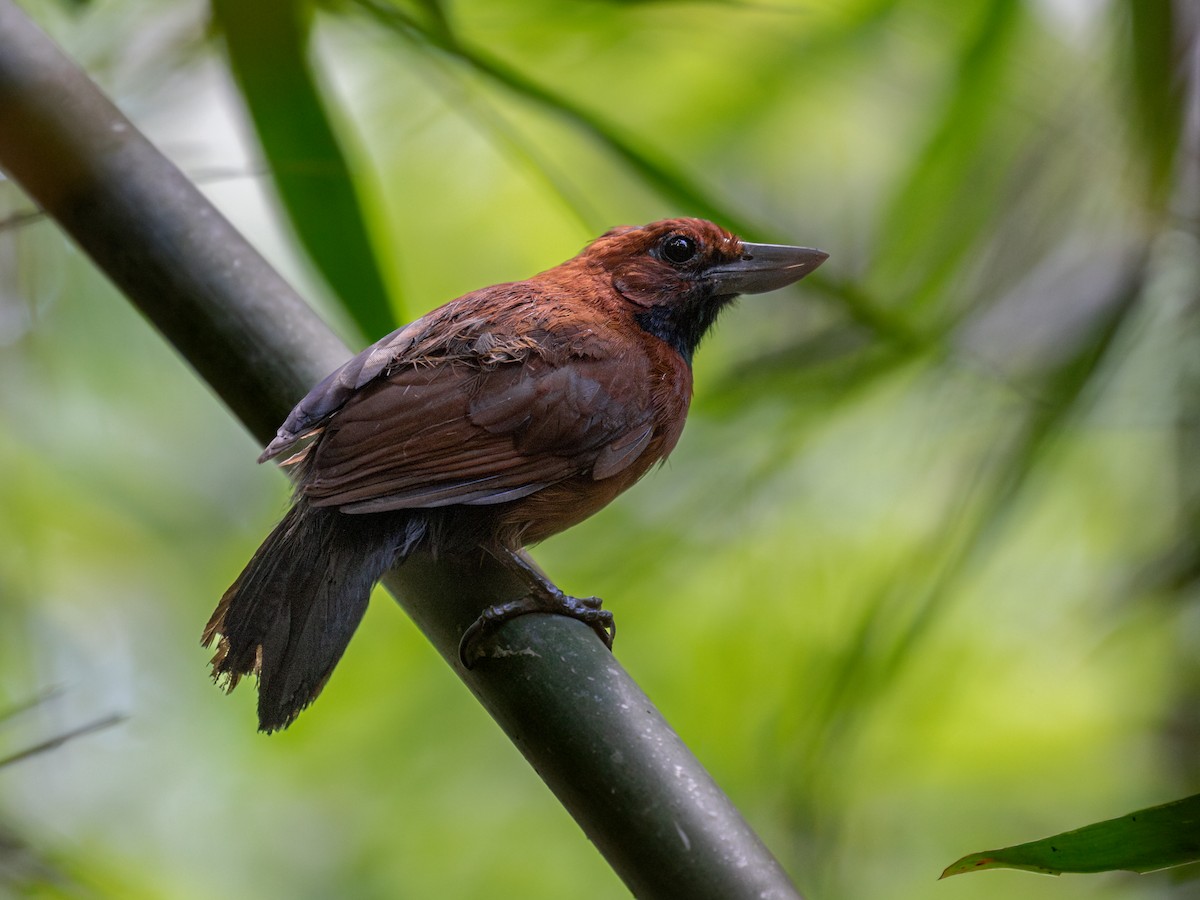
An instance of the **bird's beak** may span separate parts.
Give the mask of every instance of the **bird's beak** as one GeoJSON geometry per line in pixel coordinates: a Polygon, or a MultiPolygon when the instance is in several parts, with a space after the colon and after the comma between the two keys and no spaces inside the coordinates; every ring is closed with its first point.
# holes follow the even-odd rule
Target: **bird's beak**
{"type": "Polygon", "coordinates": [[[743,242],[741,258],[710,269],[705,274],[705,278],[715,285],[717,295],[726,295],[764,293],[784,287],[797,281],[817,268],[828,258],[828,254],[817,249],[784,245],[758,244],[743,242]]]}

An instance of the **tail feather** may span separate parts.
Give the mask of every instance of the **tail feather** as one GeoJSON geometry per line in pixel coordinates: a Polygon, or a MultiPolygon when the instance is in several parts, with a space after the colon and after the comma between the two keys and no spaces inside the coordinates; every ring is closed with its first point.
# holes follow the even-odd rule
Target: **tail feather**
{"type": "Polygon", "coordinates": [[[284,728],[318,696],[366,611],[370,592],[383,573],[411,551],[426,529],[420,518],[409,516],[353,516],[315,507],[300,499],[273,530],[223,597],[203,632],[202,645],[218,644],[212,663],[213,678],[227,690],[232,690],[243,676],[256,674],[259,684],[259,729],[269,732],[284,728]]]}

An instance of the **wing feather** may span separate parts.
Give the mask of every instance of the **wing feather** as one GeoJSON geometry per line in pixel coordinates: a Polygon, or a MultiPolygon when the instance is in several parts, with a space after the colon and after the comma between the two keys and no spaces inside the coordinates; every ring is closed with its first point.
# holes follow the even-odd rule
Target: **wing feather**
{"type": "Polygon", "coordinates": [[[461,504],[491,505],[524,497],[570,477],[609,478],[631,466],[653,437],[650,364],[642,356],[618,357],[604,353],[605,342],[597,338],[604,323],[578,323],[536,329],[540,340],[507,334],[492,321],[478,317],[456,331],[456,352],[432,353],[424,331],[408,326],[358,356],[320,385],[298,406],[264,456],[274,456],[307,432],[320,431],[305,456],[301,489],[314,504],[360,513],[461,504]]]}

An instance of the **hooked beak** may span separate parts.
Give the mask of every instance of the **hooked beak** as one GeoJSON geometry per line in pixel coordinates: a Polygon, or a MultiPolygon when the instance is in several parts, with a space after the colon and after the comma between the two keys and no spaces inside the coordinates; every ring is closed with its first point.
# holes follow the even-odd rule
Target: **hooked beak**
{"type": "Polygon", "coordinates": [[[790,285],[816,269],[828,258],[828,254],[817,249],[784,245],[762,244],[743,242],[741,258],[710,269],[705,274],[705,278],[715,285],[717,296],[768,292],[790,285]]]}

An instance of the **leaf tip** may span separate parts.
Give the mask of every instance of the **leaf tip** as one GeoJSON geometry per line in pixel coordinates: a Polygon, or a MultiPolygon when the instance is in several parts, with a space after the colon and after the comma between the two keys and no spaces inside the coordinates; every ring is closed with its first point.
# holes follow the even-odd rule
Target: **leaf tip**
{"type": "Polygon", "coordinates": [[[942,880],[951,876],[981,869],[994,867],[1000,864],[994,857],[982,854],[970,854],[957,860],[944,869],[938,880],[942,880]]]}

